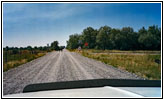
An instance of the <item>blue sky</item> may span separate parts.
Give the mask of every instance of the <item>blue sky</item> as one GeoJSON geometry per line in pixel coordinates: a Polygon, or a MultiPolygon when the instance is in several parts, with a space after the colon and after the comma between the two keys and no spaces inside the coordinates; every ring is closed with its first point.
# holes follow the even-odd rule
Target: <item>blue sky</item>
{"type": "Polygon", "coordinates": [[[102,26],[107,25],[113,28],[120,28],[124,27],[129,26],[133,27],[136,32],[142,27],[147,27],[151,25],[156,25],[161,26],[161,3],[4,3],[3,6],[3,46],[25,47],[29,45],[34,46],[46,46],[48,42],[49,44],[55,40],[59,41],[59,45],[66,45],[66,40],[68,40],[70,35],[76,33],[82,33],[83,29],[90,26],[96,29],[100,28],[102,26]]]}

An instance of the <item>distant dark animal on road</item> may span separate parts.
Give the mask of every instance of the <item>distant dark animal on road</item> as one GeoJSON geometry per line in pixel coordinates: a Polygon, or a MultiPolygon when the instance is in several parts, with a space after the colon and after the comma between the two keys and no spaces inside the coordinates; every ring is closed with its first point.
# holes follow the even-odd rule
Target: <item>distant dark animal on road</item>
{"type": "Polygon", "coordinates": [[[62,48],[61,48],[56,51],[62,51],[64,49],[62,48]]]}

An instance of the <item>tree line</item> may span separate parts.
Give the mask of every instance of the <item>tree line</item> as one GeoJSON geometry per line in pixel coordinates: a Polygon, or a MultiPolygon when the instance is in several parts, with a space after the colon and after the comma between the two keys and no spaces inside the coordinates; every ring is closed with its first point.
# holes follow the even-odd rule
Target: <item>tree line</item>
{"type": "Polygon", "coordinates": [[[100,49],[104,50],[106,49],[113,50],[111,49],[122,50],[161,50],[161,28],[158,27],[158,26],[152,25],[154,26],[149,26],[147,30],[143,27],[136,32],[134,31],[132,27],[124,27],[121,29],[112,28],[108,26],[103,26],[98,29],[95,29],[91,27],[87,27],[86,30],[85,28],[81,34],[76,34],[78,33],[69,36],[69,40],[67,42],[67,49],[75,49],[79,47],[79,46],[83,48],[90,49],[100,49]]]}
{"type": "Polygon", "coordinates": [[[65,48],[65,46],[59,46],[59,45],[58,41],[53,41],[49,47],[49,45],[45,46],[41,46],[37,47],[37,46],[32,47],[32,46],[23,47],[17,48],[19,47],[11,47],[7,46],[2,49],[5,51],[10,51],[10,54],[17,54],[21,52],[19,51],[27,50],[31,52],[33,54],[34,52],[34,54],[40,51],[49,51],[47,52],[51,51],[56,50],[56,51],[61,50],[65,48]]]}
{"type": "Polygon", "coordinates": [[[36,47],[38,46],[31,47],[33,46],[21,47],[17,48],[19,47],[9,47],[7,46],[3,48],[3,56],[4,60],[3,58],[4,63],[6,63],[11,60],[17,60],[23,58],[23,59],[27,58],[29,60],[34,59],[32,58],[36,56],[34,55],[38,55],[40,53],[51,52],[49,51],[57,50],[55,51],[61,50],[65,48],[65,46],[59,46],[58,43],[59,45],[58,41],[53,41],[49,47],[48,43],[47,46],[42,46],[36,47]]]}

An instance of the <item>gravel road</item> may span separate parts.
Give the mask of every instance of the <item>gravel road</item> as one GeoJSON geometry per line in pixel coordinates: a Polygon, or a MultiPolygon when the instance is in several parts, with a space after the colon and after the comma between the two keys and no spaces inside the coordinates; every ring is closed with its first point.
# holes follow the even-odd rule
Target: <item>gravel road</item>
{"type": "Polygon", "coordinates": [[[9,94],[13,94],[22,92],[24,87],[29,84],[36,83],[54,82],[67,81],[77,80],[96,79],[141,79],[141,78],[133,74],[126,71],[121,70],[105,64],[95,60],[84,57],[76,53],[67,51],[68,50],[62,50],[64,51],[51,52],[44,56],[27,63],[12,69],[8,71],[3,73],[3,94],[5,95],[9,94]]]}

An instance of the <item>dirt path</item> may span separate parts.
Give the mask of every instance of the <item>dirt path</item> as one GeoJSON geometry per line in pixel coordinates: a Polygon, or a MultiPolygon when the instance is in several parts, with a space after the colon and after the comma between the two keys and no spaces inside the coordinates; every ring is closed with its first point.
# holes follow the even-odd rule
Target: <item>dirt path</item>
{"type": "Polygon", "coordinates": [[[53,52],[49,53],[48,54],[44,56],[27,63],[3,73],[3,95],[10,94],[18,93],[22,92],[24,87],[29,84],[36,83],[54,82],[65,81],[79,80],[107,78],[105,79],[142,79],[135,75],[125,71],[120,70],[111,66],[109,66],[100,62],[82,56],[76,53],[70,52],[66,50],[62,50],[64,51],[53,52]]]}

